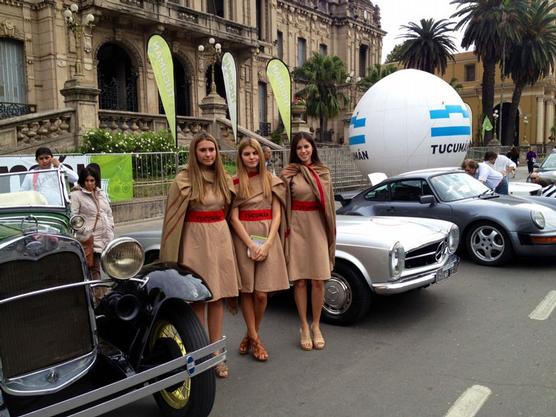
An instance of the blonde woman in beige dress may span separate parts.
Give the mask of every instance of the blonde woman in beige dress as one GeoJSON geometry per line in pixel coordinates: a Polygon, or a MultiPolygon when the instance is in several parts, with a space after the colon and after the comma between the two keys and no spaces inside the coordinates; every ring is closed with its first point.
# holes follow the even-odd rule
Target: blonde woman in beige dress
{"type": "Polygon", "coordinates": [[[324,299],[325,283],[331,276],[335,258],[336,224],[335,209],[331,179],[329,169],[320,161],[314,141],[310,134],[303,132],[295,134],[292,140],[289,165],[283,169],[281,176],[286,184],[287,197],[286,216],[287,229],[285,243],[285,250],[289,276],[294,285],[294,295],[300,321],[300,345],[303,350],[322,349],[326,346],[320,327],[320,320],[324,299]],[[312,322],[309,327],[307,316],[308,294],[307,283],[311,284],[311,301],[312,322]]]}
{"type": "MultiPolygon", "coordinates": [[[[207,303],[193,303],[192,308],[202,324],[208,323],[208,332],[211,343],[221,339],[224,313],[224,298],[237,297],[239,288],[239,278],[230,230],[226,219],[226,215],[232,200],[234,190],[231,178],[224,169],[215,139],[203,131],[194,138],[190,145],[188,165],[179,172],[170,187],[163,226],[161,244],[160,259],[165,262],[174,262],[186,265],[198,273],[204,279],[212,293],[213,298],[207,303]]],[[[215,368],[217,376],[224,378],[228,377],[228,369],[226,363],[222,362],[215,368]]]]}
{"type": "Polygon", "coordinates": [[[255,139],[245,138],[239,144],[236,164],[238,173],[234,181],[236,194],[231,213],[231,222],[234,232],[233,238],[241,279],[240,303],[247,330],[247,334],[240,343],[239,354],[247,354],[250,350],[253,357],[260,361],[265,361],[270,357],[261,341],[259,331],[267,304],[267,293],[289,288],[289,284],[282,244],[278,233],[282,217],[281,213],[285,207],[285,187],[283,182],[265,168],[265,160],[261,146],[255,139]]]}

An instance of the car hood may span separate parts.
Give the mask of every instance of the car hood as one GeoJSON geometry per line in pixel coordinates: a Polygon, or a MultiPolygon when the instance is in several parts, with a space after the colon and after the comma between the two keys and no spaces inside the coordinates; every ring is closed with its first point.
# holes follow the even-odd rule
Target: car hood
{"type": "Polygon", "coordinates": [[[40,233],[44,233],[62,235],[69,235],[69,230],[66,217],[53,214],[29,214],[17,213],[0,217],[0,242],[6,241],[18,236],[22,235],[30,230],[35,230],[40,233]]]}
{"type": "MultiPolygon", "coordinates": [[[[500,195],[493,198],[480,199],[482,211],[489,211],[489,207],[495,213],[505,207],[512,212],[513,217],[517,216],[528,224],[532,224],[531,215],[531,211],[539,211],[544,215],[546,223],[545,230],[556,230],[556,211],[550,201],[542,201],[547,198],[524,197],[520,197],[508,195],[500,195]]],[[[475,205],[479,199],[478,198],[461,201],[463,205],[475,205]]]]}
{"type": "Polygon", "coordinates": [[[339,245],[347,244],[390,249],[396,242],[400,242],[407,251],[445,238],[453,223],[440,220],[419,218],[374,216],[370,217],[337,215],[337,240],[339,245]]]}

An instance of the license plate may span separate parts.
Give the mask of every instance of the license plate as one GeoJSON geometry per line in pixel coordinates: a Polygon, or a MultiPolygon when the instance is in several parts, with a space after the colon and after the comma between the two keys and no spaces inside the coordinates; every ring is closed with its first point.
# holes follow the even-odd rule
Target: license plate
{"type": "Polygon", "coordinates": [[[444,266],[438,272],[437,270],[436,278],[436,282],[440,281],[449,277],[457,271],[458,263],[453,261],[444,266]]]}

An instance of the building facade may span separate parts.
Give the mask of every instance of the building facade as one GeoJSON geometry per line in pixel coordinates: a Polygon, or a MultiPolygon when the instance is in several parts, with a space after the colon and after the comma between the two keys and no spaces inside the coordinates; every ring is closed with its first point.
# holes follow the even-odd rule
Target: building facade
{"type": "MultiPolygon", "coordinates": [[[[556,83],[553,74],[531,86],[524,88],[521,98],[515,123],[515,136],[511,138],[504,136],[505,129],[514,88],[514,84],[510,76],[502,79],[500,68],[496,68],[495,83],[494,108],[498,117],[493,122],[497,138],[503,146],[519,145],[523,146],[534,145],[552,144],[555,136],[555,95],[556,83]]],[[[483,68],[482,63],[477,60],[477,56],[472,52],[465,52],[454,55],[454,61],[449,61],[447,70],[443,77],[445,81],[450,82],[453,78],[461,85],[460,94],[464,102],[470,106],[473,116],[473,140],[475,145],[482,145],[479,134],[481,130],[480,122],[482,93],[481,89],[483,68]]]]}
{"type": "MultiPolygon", "coordinates": [[[[68,80],[78,79],[79,83],[98,90],[95,112],[110,111],[125,114],[160,114],[162,110],[152,69],[147,59],[147,41],[152,34],[161,34],[169,43],[174,59],[177,116],[203,117],[201,104],[211,91],[212,76],[218,95],[226,97],[214,43],[208,42],[212,38],[235,57],[238,66],[239,104],[238,123],[248,130],[266,135],[277,126],[279,116],[265,70],[269,58],[279,57],[291,68],[301,65],[316,52],[340,56],[349,71],[364,76],[370,66],[380,61],[383,32],[380,26],[380,9],[367,0],[132,0],[76,0],[77,9],[69,0],[0,0],[0,118],[65,108],[67,101],[61,93],[68,80]]],[[[328,125],[337,132],[344,131],[342,117],[328,125]]],[[[309,120],[309,125],[318,126],[318,122],[309,120]]]]}

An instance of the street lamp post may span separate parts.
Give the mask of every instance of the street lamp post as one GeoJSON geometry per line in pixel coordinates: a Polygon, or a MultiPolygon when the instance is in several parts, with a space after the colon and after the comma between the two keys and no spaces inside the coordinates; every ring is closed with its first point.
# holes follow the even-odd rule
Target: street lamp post
{"type": "Polygon", "coordinates": [[[63,15],[64,16],[67,28],[73,33],[75,42],[77,58],[75,63],[74,72],[74,76],[83,76],[83,52],[82,39],[84,35],[85,27],[92,27],[95,18],[93,14],[89,13],[82,19],[79,10],[79,6],[73,2],[69,7],[64,10],[63,15]]]}
{"type": "Polygon", "coordinates": [[[497,131],[496,127],[497,125],[497,121],[499,117],[499,113],[498,109],[495,109],[493,113],[494,125],[494,132],[493,134],[494,136],[491,144],[494,145],[494,144],[498,144],[497,131]]]}
{"type": "Polygon", "coordinates": [[[360,82],[362,78],[360,77],[355,77],[355,75],[353,71],[351,71],[345,81],[349,86],[350,100],[350,104],[353,108],[352,111],[355,107],[355,101],[357,98],[357,91],[358,85],[360,82]]]}
{"type": "Polygon", "coordinates": [[[222,47],[220,43],[216,42],[215,38],[211,37],[208,40],[208,47],[200,43],[197,48],[202,57],[203,56],[206,57],[211,66],[211,83],[210,90],[209,94],[216,94],[215,73],[215,66],[220,60],[221,55],[222,51],[222,47]]]}
{"type": "Polygon", "coordinates": [[[528,117],[526,114],[523,118],[523,122],[525,126],[524,127],[524,145],[528,145],[527,134],[529,120],[528,122],[528,117]]]}

